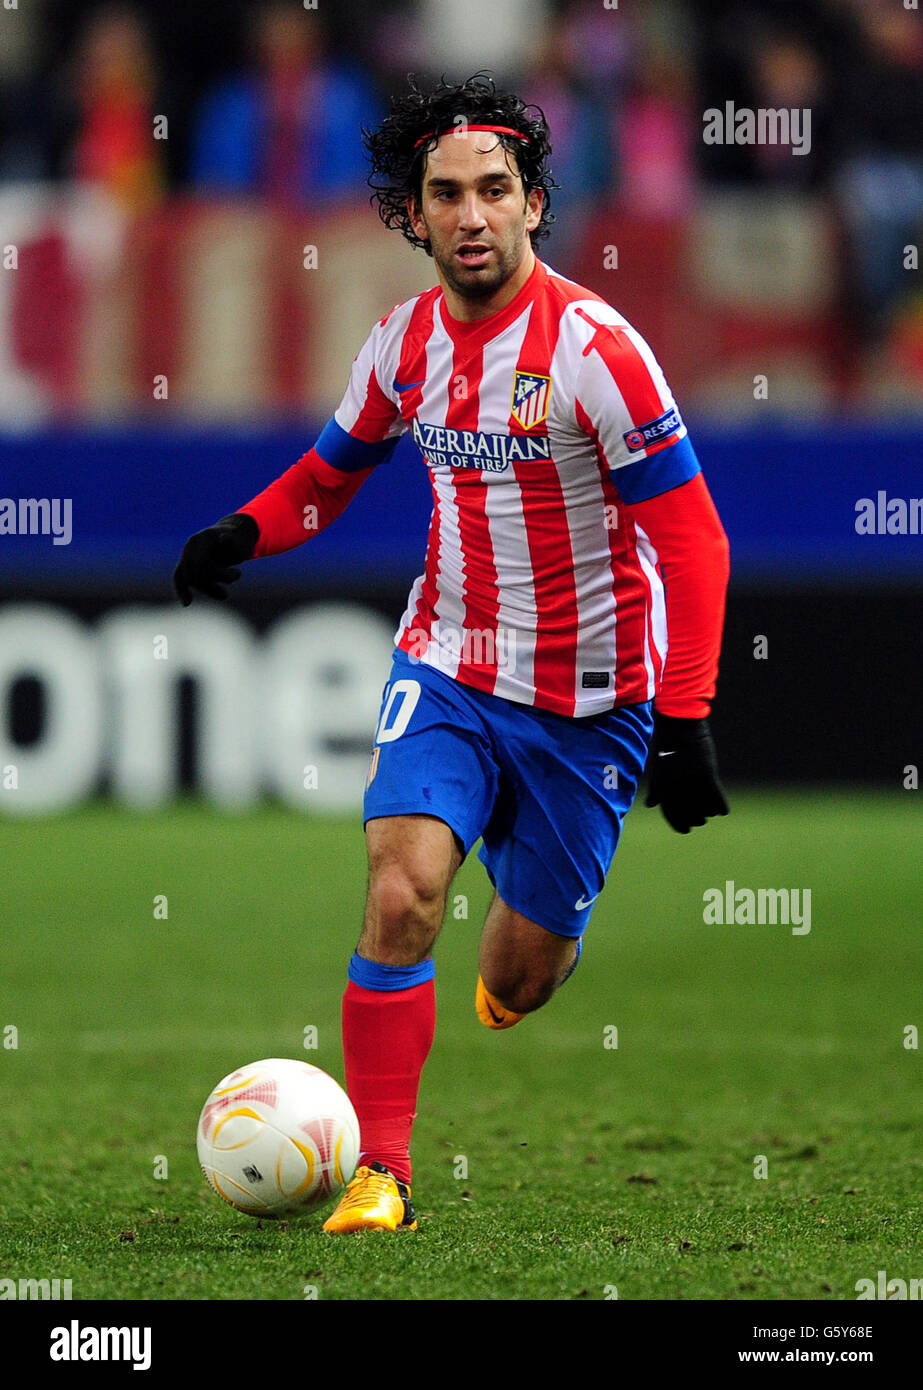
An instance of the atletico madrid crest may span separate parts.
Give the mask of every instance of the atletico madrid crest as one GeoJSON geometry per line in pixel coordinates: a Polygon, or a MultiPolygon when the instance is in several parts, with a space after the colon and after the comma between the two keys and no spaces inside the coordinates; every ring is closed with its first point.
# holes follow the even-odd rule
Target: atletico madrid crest
{"type": "Polygon", "coordinates": [[[546,420],[548,410],[551,384],[550,377],[524,373],[516,371],[514,378],[511,411],[513,419],[527,431],[546,420]]]}

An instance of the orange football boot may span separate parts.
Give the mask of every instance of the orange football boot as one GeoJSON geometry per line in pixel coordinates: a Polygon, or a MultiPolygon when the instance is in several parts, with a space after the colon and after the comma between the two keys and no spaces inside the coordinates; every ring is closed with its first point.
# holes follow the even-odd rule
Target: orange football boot
{"type": "Polygon", "coordinates": [[[349,1233],[367,1230],[417,1229],[417,1222],[410,1198],[410,1187],[397,1180],[383,1164],[373,1162],[359,1167],[334,1211],[324,1224],[323,1231],[333,1233],[349,1233]]]}

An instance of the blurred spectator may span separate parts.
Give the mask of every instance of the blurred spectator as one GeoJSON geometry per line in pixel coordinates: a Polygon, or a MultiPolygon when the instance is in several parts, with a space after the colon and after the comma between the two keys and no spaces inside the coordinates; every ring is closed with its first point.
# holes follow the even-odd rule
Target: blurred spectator
{"type": "Polygon", "coordinates": [[[805,145],[802,153],[794,154],[790,144],[765,142],[752,145],[754,175],[763,184],[809,188],[819,186],[829,169],[829,146],[826,139],[827,121],[825,73],[818,53],[811,43],[800,36],[783,32],[768,34],[754,45],[753,82],[755,105],[759,109],[800,113],[800,136],[805,145]]]}
{"type": "Polygon", "coordinates": [[[669,0],[652,5],[642,13],[606,9],[592,0],[573,0],[550,27],[526,84],[528,97],[544,109],[551,129],[554,173],[562,188],[553,196],[557,221],[552,242],[556,267],[566,269],[579,250],[586,228],[601,209],[616,207],[632,217],[668,219],[686,215],[694,199],[696,114],[691,105],[691,72],[683,8],[669,0]]]}
{"type": "Polygon", "coordinates": [[[365,188],[367,162],[361,142],[361,126],[374,124],[380,114],[372,86],[362,69],[345,60],[326,56],[317,12],[283,3],[273,3],[257,16],[255,30],[255,70],[224,81],[205,98],[193,137],[192,182],[202,191],[257,194],[276,203],[317,201],[357,193],[365,188]]]}
{"type": "Polygon", "coordinates": [[[573,252],[588,201],[604,199],[613,183],[613,159],[607,107],[579,68],[579,53],[574,41],[575,35],[566,18],[551,24],[536,56],[535,69],[526,75],[523,84],[524,99],[541,107],[549,124],[552,150],[551,165],[558,188],[551,197],[555,220],[550,246],[556,268],[565,269],[573,252]]]}
{"type": "Polygon", "coordinates": [[[13,17],[3,14],[0,7],[0,24],[3,36],[0,46],[0,180],[24,180],[43,177],[47,172],[44,114],[35,110],[33,76],[37,61],[39,23],[34,10],[20,11],[13,17]]]}
{"type": "Polygon", "coordinates": [[[429,66],[421,61],[421,49],[417,12],[409,0],[403,0],[402,4],[379,4],[374,14],[369,14],[367,20],[367,41],[374,54],[374,67],[385,91],[400,91],[405,88],[407,74],[426,70],[429,66]]]}
{"type": "Polygon", "coordinates": [[[919,285],[919,272],[908,272],[904,264],[904,246],[916,245],[918,257],[923,235],[923,31],[919,15],[900,8],[856,5],[864,36],[861,57],[853,74],[850,102],[845,113],[848,141],[835,187],[847,232],[852,306],[866,340],[876,340],[886,333],[902,301],[919,285]]]}
{"type": "Polygon", "coordinates": [[[698,132],[691,102],[691,72],[680,51],[647,44],[638,75],[626,100],[620,127],[620,166],[619,202],[636,216],[670,219],[688,215],[695,199],[697,176],[694,153],[698,132]]]}
{"type": "Polygon", "coordinates": [[[91,19],[79,43],[74,62],[78,123],[69,158],[70,170],[77,179],[102,187],[127,209],[140,210],[154,202],[162,192],[163,176],[158,144],[154,137],[154,64],[146,33],[136,14],[122,9],[105,9],[91,19]]]}
{"type": "Polygon", "coordinates": [[[560,188],[553,193],[552,204],[556,218],[548,254],[555,268],[568,274],[576,262],[587,222],[595,210],[609,202],[618,178],[618,123],[634,57],[637,18],[607,9],[593,0],[570,0],[545,30],[522,85],[524,98],[543,108],[550,128],[552,150],[551,167],[560,188]]]}
{"type": "Polygon", "coordinates": [[[700,99],[698,149],[700,167],[706,183],[727,183],[820,189],[829,182],[838,137],[839,108],[842,101],[842,74],[848,67],[855,40],[853,19],[847,8],[851,0],[689,0],[697,34],[695,45],[700,99]],[[728,101],[737,110],[810,111],[810,151],[795,155],[789,145],[740,143],[733,139],[707,144],[702,140],[702,112],[711,108],[723,109],[728,101]]]}
{"type": "Polygon", "coordinates": [[[565,21],[562,30],[566,35],[573,67],[607,107],[618,108],[624,96],[635,55],[642,16],[631,6],[623,10],[607,9],[595,0],[567,0],[563,13],[565,21]]]}

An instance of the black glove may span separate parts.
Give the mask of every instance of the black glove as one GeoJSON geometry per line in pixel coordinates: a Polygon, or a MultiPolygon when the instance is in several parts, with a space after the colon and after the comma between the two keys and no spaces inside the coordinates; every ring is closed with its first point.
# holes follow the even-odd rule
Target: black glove
{"type": "Polygon", "coordinates": [[[252,517],[243,513],[235,513],[222,519],[212,526],[191,536],[185,545],[179,562],[174,572],[173,582],[176,595],[186,608],[191,604],[194,590],[218,599],[225,599],[228,595],[225,587],[240,578],[241,570],[232,567],[252,557],[259,538],[259,527],[252,517]]]}
{"type": "Polygon", "coordinates": [[[692,827],[704,825],[708,817],[728,814],[729,807],[719,780],[715,747],[707,719],[691,719],[666,716],[655,712],[653,738],[648,761],[648,781],[647,808],[660,805],[667,822],[677,833],[687,834],[692,827]]]}

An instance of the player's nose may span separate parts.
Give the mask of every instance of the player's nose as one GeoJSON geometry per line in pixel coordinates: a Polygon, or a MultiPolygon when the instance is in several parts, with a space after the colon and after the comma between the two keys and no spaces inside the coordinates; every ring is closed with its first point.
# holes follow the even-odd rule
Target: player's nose
{"type": "Polygon", "coordinates": [[[475,192],[473,192],[462,198],[459,211],[459,226],[466,231],[483,229],[486,225],[483,208],[475,192]]]}

